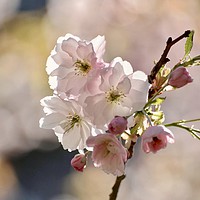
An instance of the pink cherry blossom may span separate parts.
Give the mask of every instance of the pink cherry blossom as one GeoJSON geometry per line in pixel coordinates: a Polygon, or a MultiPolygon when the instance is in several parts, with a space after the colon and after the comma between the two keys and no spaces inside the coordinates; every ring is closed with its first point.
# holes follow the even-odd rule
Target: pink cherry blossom
{"type": "Polygon", "coordinates": [[[144,151],[144,152],[148,153],[151,152],[155,153],[161,149],[165,148],[167,145],[167,143],[174,143],[174,136],[172,132],[164,126],[163,125],[159,125],[157,126],[152,126],[148,127],[144,133],[143,132],[142,139],[142,147],[144,151]]]}
{"type": "Polygon", "coordinates": [[[71,161],[71,165],[76,171],[83,172],[83,170],[86,165],[86,158],[84,154],[76,154],[72,160],[71,161]]]}
{"type": "Polygon", "coordinates": [[[100,82],[99,71],[105,65],[102,58],[105,50],[105,40],[104,36],[98,36],[90,41],[86,41],[79,38],[70,34],[67,34],[63,37],[58,38],[57,43],[54,49],[51,53],[47,60],[47,66],[46,70],[49,76],[49,82],[51,89],[53,89],[56,94],[64,93],[72,95],[77,95],[81,92],[86,91],[90,93],[95,93],[97,89],[100,82]]]}
{"type": "Polygon", "coordinates": [[[149,88],[149,84],[146,76],[143,72],[139,71],[133,72],[133,69],[130,63],[126,61],[124,61],[120,58],[115,58],[111,63],[109,67],[101,71],[101,84],[99,88],[100,90],[97,95],[88,96],[85,101],[86,105],[85,110],[91,117],[93,119],[92,121],[97,127],[102,129],[106,125],[116,116],[128,116],[132,114],[136,111],[142,110],[142,109],[146,102],[149,88]]]}
{"type": "Polygon", "coordinates": [[[110,133],[117,135],[123,133],[127,128],[128,121],[127,120],[125,117],[116,116],[110,123],[108,126],[108,129],[110,133]]]}
{"type": "Polygon", "coordinates": [[[107,133],[109,134],[102,134],[95,136],[90,136],[86,142],[89,147],[93,147],[92,158],[95,167],[99,167],[107,173],[112,173],[113,175],[120,176],[124,174],[125,163],[127,160],[127,152],[126,150],[119,141],[115,135],[111,134],[107,133]]]}
{"type": "Polygon", "coordinates": [[[185,85],[193,81],[193,80],[188,71],[185,67],[179,67],[177,68],[173,71],[172,72],[169,79],[169,83],[168,81],[169,85],[170,85],[177,88],[183,87],[185,85]]]}

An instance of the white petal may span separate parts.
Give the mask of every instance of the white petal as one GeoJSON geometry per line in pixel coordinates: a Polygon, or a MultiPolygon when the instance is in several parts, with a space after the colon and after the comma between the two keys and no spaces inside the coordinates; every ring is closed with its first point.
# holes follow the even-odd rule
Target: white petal
{"type": "Polygon", "coordinates": [[[53,129],[55,133],[55,134],[58,138],[58,140],[61,144],[62,140],[62,139],[64,131],[60,126],[58,126],[53,129]]]}
{"type": "Polygon", "coordinates": [[[127,77],[126,77],[118,84],[117,88],[122,92],[125,94],[129,93],[131,86],[131,82],[129,78],[127,77]]]}
{"type": "Polygon", "coordinates": [[[86,43],[85,42],[81,42],[81,40],[78,44],[80,45],[77,47],[77,54],[80,58],[84,59],[88,57],[88,55],[92,53],[93,51],[94,53],[92,46],[92,44],[86,45],[86,43]]]}
{"type": "Polygon", "coordinates": [[[98,35],[97,37],[92,40],[91,41],[91,42],[93,45],[94,50],[96,54],[97,58],[102,58],[103,55],[105,51],[105,46],[106,40],[105,42],[105,37],[103,36],[98,35]]]}
{"type": "Polygon", "coordinates": [[[55,70],[51,72],[50,76],[58,76],[60,78],[65,78],[69,71],[68,69],[62,66],[59,66],[59,67],[55,69],[55,70]]]}
{"type": "Polygon", "coordinates": [[[53,56],[49,56],[47,59],[46,66],[46,71],[48,75],[50,75],[52,71],[53,71],[58,68],[59,65],[56,63],[52,57],[53,56]]]}
{"type": "Polygon", "coordinates": [[[63,47],[61,47],[63,51],[67,52],[70,56],[74,58],[78,56],[77,55],[76,50],[78,46],[78,42],[73,38],[69,38],[69,39],[63,41],[62,46],[63,47]]]}
{"type": "Polygon", "coordinates": [[[72,60],[72,59],[66,52],[62,51],[61,51],[59,52],[58,52],[54,55],[52,55],[53,60],[59,65],[62,65],[67,67],[71,66],[70,67],[73,65],[72,60]]]}
{"type": "Polygon", "coordinates": [[[135,79],[141,80],[145,82],[146,80],[147,82],[147,76],[144,72],[140,71],[136,71],[132,74],[132,78],[135,79]]]}
{"type": "Polygon", "coordinates": [[[62,115],[67,114],[72,111],[72,105],[70,101],[65,101],[61,99],[57,96],[48,96],[40,100],[42,106],[47,107],[54,111],[54,112],[58,112],[64,114],[62,115]]]}
{"type": "Polygon", "coordinates": [[[39,123],[41,128],[50,129],[54,128],[59,125],[59,123],[65,119],[65,116],[59,113],[53,113],[51,114],[50,114],[45,117],[40,119],[39,123]]]}
{"type": "Polygon", "coordinates": [[[76,150],[81,140],[80,131],[80,126],[77,127],[76,124],[74,127],[64,134],[62,140],[62,144],[64,149],[68,149],[70,151],[76,150]]]}
{"type": "Polygon", "coordinates": [[[119,82],[120,80],[121,82],[121,78],[124,74],[123,68],[119,62],[113,67],[115,68],[112,68],[112,74],[109,78],[109,81],[110,85],[116,87],[119,82]]]}
{"type": "Polygon", "coordinates": [[[131,64],[127,61],[123,61],[123,63],[122,64],[125,75],[129,75],[133,73],[133,68],[131,64]]]}
{"type": "Polygon", "coordinates": [[[56,87],[57,89],[58,83],[58,78],[55,76],[51,77],[53,76],[49,76],[49,78],[48,82],[50,86],[50,88],[54,90],[56,87]]]}

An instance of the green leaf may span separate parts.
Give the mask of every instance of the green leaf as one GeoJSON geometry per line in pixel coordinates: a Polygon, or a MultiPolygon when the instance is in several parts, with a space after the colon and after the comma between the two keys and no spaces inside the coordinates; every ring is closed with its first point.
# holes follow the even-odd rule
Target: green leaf
{"type": "Polygon", "coordinates": [[[161,97],[157,98],[151,102],[151,105],[159,105],[163,103],[165,101],[166,97],[161,97]]]}
{"type": "Polygon", "coordinates": [[[185,59],[190,53],[193,46],[193,41],[194,31],[191,31],[186,41],[185,46],[185,54],[183,59],[185,59]]]}
{"type": "Polygon", "coordinates": [[[157,112],[152,112],[151,118],[155,125],[156,124],[160,124],[164,122],[165,118],[163,111],[155,111],[157,112]]]}

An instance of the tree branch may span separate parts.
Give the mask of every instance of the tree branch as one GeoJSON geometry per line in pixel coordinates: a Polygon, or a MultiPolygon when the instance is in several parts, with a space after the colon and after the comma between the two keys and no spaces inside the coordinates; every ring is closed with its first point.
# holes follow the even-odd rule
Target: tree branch
{"type": "Polygon", "coordinates": [[[170,61],[170,60],[167,56],[169,52],[171,47],[182,39],[189,36],[189,35],[191,31],[189,30],[186,31],[180,36],[173,40],[171,39],[173,38],[169,37],[166,43],[166,46],[164,51],[163,54],[162,54],[160,59],[153,68],[150,75],[148,77],[149,83],[151,83],[152,85],[154,78],[155,80],[156,75],[162,66],[166,64],[166,63],[170,61]]]}
{"type": "Polygon", "coordinates": [[[112,193],[108,196],[110,197],[109,200],[116,200],[118,192],[121,182],[126,176],[124,175],[120,176],[119,175],[116,179],[114,186],[112,188],[112,193]]]}

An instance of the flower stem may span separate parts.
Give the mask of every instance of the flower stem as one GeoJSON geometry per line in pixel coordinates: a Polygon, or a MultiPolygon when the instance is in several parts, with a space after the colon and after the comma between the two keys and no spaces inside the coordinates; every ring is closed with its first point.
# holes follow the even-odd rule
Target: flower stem
{"type": "Polygon", "coordinates": [[[145,112],[143,108],[142,113],[144,114],[148,121],[151,127],[152,126],[153,126],[152,122],[150,118],[146,112],[145,112]]]}
{"type": "Polygon", "coordinates": [[[116,179],[115,183],[112,188],[112,193],[108,196],[110,197],[109,200],[116,200],[119,188],[122,181],[126,176],[124,175],[120,176],[119,175],[116,179]]]}
{"type": "Polygon", "coordinates": [[[153,96],[149,98],[147,103],[145,105],[143,109],[144,109],[151,105],[151,104],[160,93],[168,86],[167,82],[164,86],[163,84],[163,88],[162,86],[153,96]]]}
{"type": "Polygon", "coordinates": [[[198,119],[185,120],[177,121],[172,123],[166,124],[164,125],[167,126],[173,126],[175,124],[183,124],[193,122],[200,121],[200,118],[196,118],[198,119]]]}
{"type": "Polygon", "coordinates": [[[198,119],[187,120],[183,120],[167,124],[164,125],[167,127],[172,126],[176,127],[181,128],[187,131],[194,137],[200,140],[200,135],[199,137],[200,130],[198,129],[196,129],[192,127],[184,126],[185,123],[200,121],[199,117],[198,119]]]}

